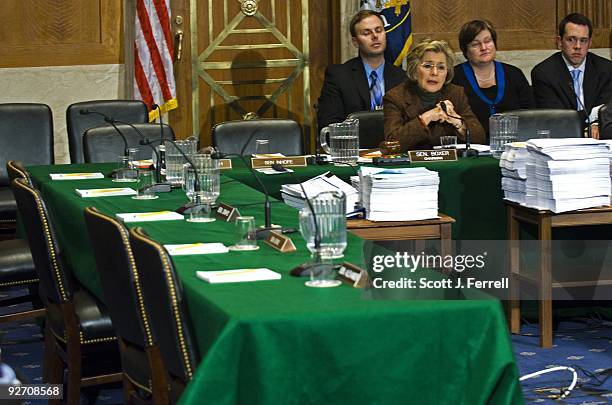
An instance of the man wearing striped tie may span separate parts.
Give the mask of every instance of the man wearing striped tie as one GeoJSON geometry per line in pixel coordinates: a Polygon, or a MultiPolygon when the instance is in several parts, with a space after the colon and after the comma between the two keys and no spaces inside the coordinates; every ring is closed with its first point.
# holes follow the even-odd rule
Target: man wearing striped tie
{"type": "Polygon", "coordinates": [[[593,121],[596,117],[598,108],[612,98],[612,61],[589,52],[593,28],[590,20],[582,14],[573,13],[568,15],[560,22],[557,39],[557,45],[561,52],[557,52],[534,67],[531,73],[534,96],[539,108],[554,108],[573,109],[579,111],[582,118],[585,122],[585,126],[593,121]]]}
{"type": "Polygon", "coordinates": [[[405,72],[400,68],[395,66],[390,62],[385,63],[384,54],[386,46],[386,34],[384,28],[384,21],[377,12],[370,10],[362,10],[353,17],[350,24],[350,29],[353,45],[359,50],[359,55],[343,64],[331,65],[326,69],[324,82],[318,102],[317,118],[319,130],[331,123],[344,121],[348,114],[359,111],[382,109],[382,99],[385,92],[406,80],[405,72]]]}

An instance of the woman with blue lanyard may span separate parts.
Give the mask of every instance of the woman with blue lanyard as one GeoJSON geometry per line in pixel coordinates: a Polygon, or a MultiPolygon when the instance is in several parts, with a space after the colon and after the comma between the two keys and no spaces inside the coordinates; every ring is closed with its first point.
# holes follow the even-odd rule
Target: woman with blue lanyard
{"type": "Polygon", "coordinates": [[[464,87],[471,108],[485,130],[488,144],[489,118],[492,114],[511,110],[535,108],[535,104],[529,83],[520,69],[512,65],[495,61],[497,44],[497,34],[491,23],[485,20],[473,20],[463,25],[459,33],[459,45],[467,61],[456,66],[453,83],[464,87]]]}

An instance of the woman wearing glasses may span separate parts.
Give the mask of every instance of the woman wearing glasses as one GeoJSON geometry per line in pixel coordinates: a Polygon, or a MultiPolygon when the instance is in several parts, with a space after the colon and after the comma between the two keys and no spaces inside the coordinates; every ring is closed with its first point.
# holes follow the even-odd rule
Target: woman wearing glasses
{"type": "Polygon", "coordinates": [[[440,136],[455,135],[464,142],[469,127],[472,143],[483,143],[485,138],[483,129],[470,108],[467,98],[462,88],[450,83],[453,77],[454,54],[445,41],[426,39],[417,45],[407,56],[407,81],[387,92],[384,97],[384,120],[385,140],[390,141],[399,141],[403,151],[422,149],[430,149],[440,144],[440,136]]]}
{"type": "Polygon", "coordinates": [[[517,109],[524,109],[535,108],[535,104],[530,86],[522,71],[515,66],[495,61],[497,33],[491,23],[485,20],[474,20],[464,24],[459,33],[459,45],[467,61],[456,66],[453,83],[464,87],[471,108],[488,134],[489,118],[491,114],[517,109]]]}

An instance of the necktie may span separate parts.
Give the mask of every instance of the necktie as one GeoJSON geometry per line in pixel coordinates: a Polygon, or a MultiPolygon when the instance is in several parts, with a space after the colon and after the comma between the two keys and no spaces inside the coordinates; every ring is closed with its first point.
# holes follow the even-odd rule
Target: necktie
{"type": "Polygon", "coordinates": [[[371,83],[370,87],[371,103],[371,109],[376,110],[382,108],[382,92],[380,84],[376,71],[372,71],[370,75],[370,79],[371,83]]]}
{"type": "Polygon", "coordinates": [[[581,71],[577,69],[575,69],[571,71],[572,78],[573,80],[573,88],[577,99],[576,103],[578,111],[582,110],[582,103],[580,97],[580,84],[579,80],[581,71]]]}

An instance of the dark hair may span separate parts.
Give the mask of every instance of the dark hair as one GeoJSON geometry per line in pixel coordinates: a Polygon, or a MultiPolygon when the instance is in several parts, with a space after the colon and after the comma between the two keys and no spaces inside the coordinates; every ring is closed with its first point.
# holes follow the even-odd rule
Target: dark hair
{"type": "Polygon", "coordinates": [[[587,17],[582,14],[578,13],[571,13],[564,17],[560,22],[558,27],[558,31],[559,37],[563,37],[565,33],[565,28],[568,23],[571,23],[579,25],[585,25],[588,27],[589,35],[590,39],[592,35],[592,30],[593,30],[591,21],[587,17]]]}
{"type": "Polygon", "coordinates": [[[375,16],[380,19],[380,20],[384,25],[384,21],[382,17],[378,12],[371,10],[361,10],[353,16],[350,22],[350,32],[352,37],[358,36],[355,30],[355,26],[360,22],[366,18],[370,16],[375,16]]]}
{"type": "Polygon", "coordinates": [[[458,38],[460,48],[464,56],[467,58],[467,54],[466,56],[468,46],[481,31],[488,30],[491,34],[491,36],[496,48],[497,48],[497,35],[495,30],[491,22],[487,20],[473,20],[466,23],[461,27],[458,38]]]}

